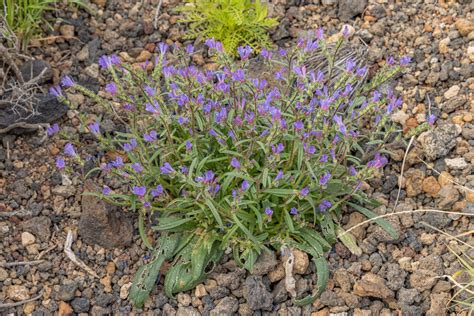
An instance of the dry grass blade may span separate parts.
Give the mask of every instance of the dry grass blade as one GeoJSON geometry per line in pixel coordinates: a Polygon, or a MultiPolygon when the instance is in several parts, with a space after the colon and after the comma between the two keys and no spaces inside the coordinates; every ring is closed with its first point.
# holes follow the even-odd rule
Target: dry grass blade
{"type": "Polygon", "coordinates": [[[398,189],[396,200],[394,206],[392,210],[394,213],[398,204],[399,199],[401,192],[402,185],[401,183],[403,178],[404,170],[406,162],[406,159],[408,155],[410,149],[415,137],[413,136],[412,136],[407,146],[404,156],[402,164],[401,171],[398,183],[399,188],[398,189]]]}
{"type": "Polygon", "coordinates": [[[99,278],[99,277],[95,271],[94,271],[84,263],[84,262],[77,258],[73,251],[71,249],[72,244],[73,240],[73,234],[71,230],[69,230],[67,234],[66,240],[64,246],[64,251],[67,257],[75,264],[86,271],[88,273],[93,276],[97,278],[99,278]]]}
{"type": "Polygon", "coordinates": [[[11,267],[23,265],[27,265],[26,266],[39,264],[45,261],[43,260],[36,260],[34,261],[26,261],[8,262],[0,263],[0,267],[11,267]]]}

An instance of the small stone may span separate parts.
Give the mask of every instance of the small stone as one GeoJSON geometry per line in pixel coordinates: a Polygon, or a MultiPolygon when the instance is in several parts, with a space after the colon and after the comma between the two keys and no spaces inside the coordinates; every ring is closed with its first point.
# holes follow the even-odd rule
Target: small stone
{"type": "Polygon", "coordinates": [[[195,295],[197,298],[201,298],[207,295],[208,294],[204,285],[203,284],[199,284],[198,286],[197,284],[195,291],[195,295]]]}
{"type": "Polygon", "coordinates": [[[179,293],[177,296],[177,299],[178,303],[184,306],[189,306],[191,303],[191,296],[188,294],[183,293],[179,293]]]}
{"type": "Polygon", "coordinates": [[[461,170],[467,168],[469,165],[462,156],[457,158],[451,159],[446,158],[445,161],[447,167],[453,170],[461,170]]]}
{"type": "Polygon", "coordinates": [[[405,125],[406,121],[408,120],[410,116],[406,113],[402,111],[398,111],[394,113],[393,113],[391,117],[393,121],[402,125],[405,125]]]}
{"type": "Polygon", "coordinates": [[[446,99],[450,99],[458,95],[460,89],[459,85],[452,85],[448,90],[444,92],[444,96],[446,99]]]}
{"type": "Polygon", "coordinates": [[[439,51],[441,54],[445,54],[449,52],[450,37],[446,37],[439,42],[438,47],[439,51]]]}
{"type": "Polygon", "coordinates": [[[448,172],[446,171],[442,171],[439,176],[438,179],[439,184],[443,187],[444,186],[448,185],[453,184],[454,179],[452,175],[448,172]]]}
{"type": "MultiPolygon", "coordinates": [[[[469,202],[474,203],[474,192],[470,191],[466,191],[466,201],[469,202]]],[[[1,282],[1,278],[0,280],[1,282]]]]}
{"type": "Polygon", "coordinates": [[[352,286],[349,274],[346,270],[342,269],[339,269],[334,272],[334,280],[337,285],[345,292],[350,292],[352,286]]]}
{"type": "Polygon", "coordinates": [[[21,235],[21,239],[22,245],[26,247],[27,246],[35,243],[35,236],[28,232],[23,232],[21,235]]]}
{"type": "Polygon", "coordinates": [[[436,239],[436,235],[435,234],[423,233],[422,233],[420,237],[420,241],[425,245],[429,245],[433,244],[434,240],[436,239]]]}
{"type": "Polygon", "coordinates": [[[0,269],[0,282],[1,282],[5,281],[8,277],[9,276],[7,271],[5,269],[1,268],[0,269]]]}
{"type": "Polygon", "coordinates": [[[100,280],[100,282],[103,286],[104,284],[104,292],[109,293],[111,293],[112,292],[111,277],[108,275],[106,276],[100,280]]]}
{"type": "Polygon", "coordinates": [[[142,50],[138,57],[136,58],[136,62],[144,62],[148,60],[152,57],[152,54],[147,50],[142,50]]]}
{"type": "Polygon", "coordinates": [[[456,28],[462,36],[466,36],[473,31],[474,31],[474,22],[470,20],[462,18],[458,18],[455,23],[455,26],[456,28]]]}
{"type": "Polygon", "coordinates": [[[282,263],[280,263],[276,266],[277,267],[268,273],[268,277],[271,283],[274,283],[281,280],[285,277],[285,272],[284,267],[282,263]]]}
{"type": "Polygon", "coordinates": [[[120,299],[124,300],[128,297],[130,288],[132,285],[132,281],[121,286],[120,290],[120,294],[119,295],[120,299]]]}
{"type": "Polygon", "coordinates": [[[20,301],[25,300],[29,298],[29,294],[28,290],[25,286],[19,285],[11,285],[7,287],[7,292],[6,290],[7,297],[15,301],[20,301]]]}
{"type": "Polygon", "coordinates": [[[64,24],[59,27],[59,31],[63,37],[64,36],[66,39],[73,38],[74,36],[74,31],[75,29],[73,25],[70,25],[64,24]]]}
{"type": "Polygon", "coordinates": [[[449,99],[441,105],[441,109],[446,113],[451,113],[457,110],[462,108],[467,101],[467,100],[464,96],[460,95],[453,97],[449,99]]]}
{"type": "Polygon", "coordinates": [[[64,301],[66,302],[71,300],[75,297],[75,293],[78,287],[78,285],[75,281],[70,283],[64,284],[60,286],[57,297],[59,300],[64,301]]]}
{"type": "Polygon", "coordinates": [[[99,65],[95,63],[93,63],[84,69],[85,74],[92,78],[97,79],[99,76],[99,65]]]}
{"type": "Polygon", "coordinates": [[[383,299],[394,298],[394,292],[388,288],[385,284],[385,280],[379,276],[373,273],[368,273],[363,276],[361,280],[356,282],[353,289],[353,294],[363,297],[375,297],[383,299]]]}
{"type": "Polygon", "coordinates": [[[79,298],[76,298],[71,301],[71,305],[73,309],[76,313],[84,313],[88,312],[90,307],[90,303],[88,299],[81,297],[77,297],[79,298]]]}
{"type": "Polygon", "coordinates": [[[437,195],[441,188],[440,184],[438,182],[435,177],[431,176],[424,179],[422,185],[423,191],[433,197],[437,195]]]}
{"type": "Polygon", "coordinates": [[[431,303],[430,308],[425,315],[429,316],[446,315],[446,309],[450,300],[450,294],[448,293],[440,293],[436,294],[432,294],[430,295],[430,299],[431,303]]]}
{"type": "Polygon", "coordinates": [[[312,312],[311,315],[312,316],[329,316],[330,314],[328,309],[326,308],[324,309],[316,312],[312,312]]]}
{"type": "Polygon", "coordinates": [[[461,127],[455,124],[444,124],[436,129],[425,134],[420,135],[419,139],[421,143],[424,153],[427,159],[432,160],[444,157],[456,146],[456,137],[461,133],[462,129],[461,127]]]}
{"type": "Polygon", "coordinates": [[[67,316],[71,315],[74,311],[70,305],[68,303],[64,302],[60,301],[62,302],[59,302],[59,308],[58,315],[61,316],[67,316]]]}
{"type": "Polygon", "coordinates": [[[309,265],[309,260],[308,255],[304,252],[303,252],[298,249],[294,249],[293,252],[295,262],[294,260],[293,272],[296,274],[304,274],[306,271],[309,265]]]}
{"type": "Polygon", "coordinates": [[[339,18],[343,21],[348,21],[354,17],[361,14],[365,9],[367,5],[367,0],[339,0],[338,15],[339,18]]]}
{"type": "Polygon", "coordinates": [[[263,251],[260,255],[255,263],[252,272],[251,270],[251,274],[256,275],[264,275],[269,273],[278,263],[274,252],[263,251]]]}
{"type": "Polygon", "coordinates": [[[372,316],[372,312],[371,310],[363,309],[364,310],[358,308],[354,309],[354,311],[353,316],[372,316]]]}
{"type": "Polygon", "coordinates": [[[78,52],[76,56],[79,62],[80,61],[87,61],[85,60],[89,59],[89,47],[88,45],[84,45],[82,49],[78,52]]]}
{"type": "Polygon", "coordinates": [[[455,202],[457,202],[459,198],[459,192],[454,185],[447,185],[442,187],[438,194],[438,204],[437,202],[438,207],[445,210],[449,210],[455,202]]]}
{"type": "Polygon", "coordinates": [[[264,309],[265,310],[271,310],[273,302],[273,298],[272,294],[268,291],[262,281],[262,277],[260,276],[250,275],[246,280],[244,284],[243,291],[243,295],[247,302],[247,303],[252,310],[264,309]]]}
{"type": "Polygon", "coordinates": [[[116,266],[114,262],[113,261],[109,261],[111,262],[108,262],[105,269],[107,273],[107,274],[111,274],[115,273],[116,269],[116,266]]]}
{"type": "Polygon", "coordinates": [[[29,302],[25,304],[23,308],[23,311],[25,315],[30,315],[35,311],[36,307],[36,303],[34,302],[29,302]]]}
{"type": "Polygon", "coordinates": [[[436,278],[438,275],[434,272],[429,270],[421,269],[417,269],[414,273],[410,275],[410,283],[412,287],[417,289],[420,291],[429,290],[436,282],[436,278]]]}
{"type": "Polygon", "coordinates": [[[239,307],[239,303],[237,299],[235,297],[229,296],[231,297],[226,297],[221,300],[216,306],[213,310],[210,311],[210,316],[232,316],[237,311],[239,307]]]}

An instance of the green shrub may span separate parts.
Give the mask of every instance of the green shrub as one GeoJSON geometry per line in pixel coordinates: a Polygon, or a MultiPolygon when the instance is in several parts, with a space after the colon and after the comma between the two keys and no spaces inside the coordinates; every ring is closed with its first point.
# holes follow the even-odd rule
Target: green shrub
{"type": "Polygon", "coordinates": [[[186,5],[180,7],[180,11],[184,12],[186,17],[181,21],[190,24],[185,34],[185,38],[191,39],[198,38],[205,39],[210,38],[214,38],[222,43],[227,52],[234,55],[239,45],[248,45],[258,52],[262,48],[268,48],[271,43],[267,33],[268,28],[275,26],[278,21],[274,18],[267,18],[268,10],[266,5],[261,3],[260,0],[188,0],[186,5]]]}
{"type": "MultiPolygon", "coordinates": [[[[402,58],[400,65],[395,65],[392,58],[371,81],[357,84],[366,75],[367,67],[358,68],[352,60],[347,60],[339,79],[332,84],[325,84],[327,75],[320,71],[307,72],[303,62],[318,49],[329,57],[329,74],[337,57],[332,55],[343,42],[338,42],[335,50],[330,50],[318,32],[319,40],[300,41],[292,51],[262,51],[263,57],[274,77],[275,84],[248,75],[250,47],[239,47],[240,61],[235,61],[223,51],[222,44],[212,39],[205,41],[221,67],[215,71],[204,71],[189,65],[192,46],[172,51],[162,43],[151,74],[122,63],[117,56],[102,56],[100,65],[109,72],[112,80],[105,88],[113,102],[96,95],[67,77],[62,80],[63,87],[81,92],[120,116],[120,120],[126,123],[126,131],[105,135],[97,122],[87,126],[105,148],[112,151],[121,150],[121,155],[101,165],[102,175],[120,180],[120,186],[94,193],[107,202],[126,207],[138,212],[140,233],[145,244],[153,254],[152,260],[138,270],[129,296],[137,306],[141,306],[156,282],[160,267],[165,260],[172,261],[164,282],[167,295],[190,289],[203,280],[226,250],[231,250],[236,263],[251,271],[260,252],[296,248],[311,255],[316,265],[318,276],[318,290],[315,295],[295,302],[301,304],[309,303],[325,289],[328,273],[325,254],[336,241],[342,210],[350,208],[371,218],[375,216],[366,206],[375,204],[359,189],[362,182],[374,175],[387,163],[385,141],[397,130],[389,121],[389,114],[402,103],[393,93],[383,94],[375,90],[379,85],[399,72],[410,59],[402,58]],[[152,214],[156,224],[150,224],[159,237],[153,246],[147,236],[152,214]],[[182,64],[168,63],[167,56],[171,56],[182,64]]],[[[65,148],[67,158],[57,157],[58,168],[74,168],[73,162],[84,164],[72,144],[68,143],[65,148]]],[[[396,233],[386,221],[377,218],[375,222],[396,237],[396,233]]],[[[51,92],[67,103],[60,88],[55,86],[51,92]]],[[[349,233],[342,240],[350,246],[355,242],[349,233]]]]}

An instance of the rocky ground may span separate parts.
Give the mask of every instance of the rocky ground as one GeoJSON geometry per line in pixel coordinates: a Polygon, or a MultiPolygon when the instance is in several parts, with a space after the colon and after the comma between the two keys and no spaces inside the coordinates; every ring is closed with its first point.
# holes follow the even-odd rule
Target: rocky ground
{"type": "MultiPolygon", "coordinates": [[[[378,214],[427,208],[455,212],[450,214],[416,212],[388,218],[401,235],[395,241],[374,225],[363,226],[353,231],[364,253],[357,258],[341,244],[337,244],[329,254],[331,277],[328,288],[314,304],[303,307],[295,306],[284,289],[282,264],[277,255],[263,255],[251,275],[226,257],[209,279],[194,290],[169,299],[164,295],[160,283],[142,310],[135,310],[126,299],[134,272],[149,258],[128,218],[116,219],[124,229],[123,238],[96,240],[103,246],[93,245],[86,234],[74,240],[72,251],[98,275],[94,277],[73,264],[63,252],[68,230],[76,232],[81,223],[81,212],[103,212],[104,205],[82,200],[83,183],[80,177],[66,178],[56,171],[53,158],[65,144],[59,138],[43,139],[41,135],[3,136],[0,148],[0,304],[17,302],[40,296],[34,301],[0,310],[0,314],[66,315],[75,314],[87,315],[143,313],[153,315],[327,315],[334,313],[349,315],[468,315],[457,307],[446,310],[446,305],[453,293],[452,286],[443,276],[452,274],[461,267],[455,256],[448,248],[458,249],[459,244],[441,233],[426,226],[431,225],[451,235],[457,235],[474,230],[472,218],[460,213],[474,213],[474,178],[472,164],[474,160],[474,4],[469,1],[444,1],[338,0],[275,0],[270,3],[271,14],[280,20],[278,27],[271,32],[272,40],[280,45],[291,45],[296,37],[322,26],[330,34],[337,33],[345,22],[354,28],[353,41],[361,39],[369,46],[369,60],[375,67],[389,55],[411,55],[414,61],[409,71],[399,79],[395,88],[404,99],[402,110],[394,115],[394,120],[400,123],[405,133],[424,122],[428,113],[437,114],[436,128],[417,137],[406,161],[398,206],[394,209],[405,148],[396,149],[382,175],[367,184],[365,190],[384,204],[375,210],[378,214]],[[2,262],[43,261],[9,266],[2,262]]],[[[57,83],[61,75],[69,74],[86,85],[96,88],[104,82],[99,75],[97,60],[104,53],[118,53],[126,62],[139,63],[148,59],[157,41],[180,42],[185,31],[173,9],[179,1],[163,1],[157,31],[152,27],[156,0],[142,2],[109,0],[93,0],[94,17],[80,10],[60,12],[61,18],[48,40],[32,42],[31,54],[52,64],[52,80],[57,83]]],[[[90,119],[103,112],[79,94],[70,96],[74,106],[60,124],[68,135],[87,144],[81,149],[95,156],[96,147],[80,131],[79,112],[90,119]]],[[[304,254],[298,254],[296,265],[297,294],[310,294],[316,277],[313,265],[304,254]]],[[[344,227],[349,228],[364,220],[362,216],[353,212],[344,218],[344,227]]],[[[204,53],[195,57],[195,63],[206,67],[206,57],[204,53]]],[[[106,129],[114,130],[114,122],[105,116],[106,129]]],[[[472,244],[472,235],[460,238],[472,244]]]]}

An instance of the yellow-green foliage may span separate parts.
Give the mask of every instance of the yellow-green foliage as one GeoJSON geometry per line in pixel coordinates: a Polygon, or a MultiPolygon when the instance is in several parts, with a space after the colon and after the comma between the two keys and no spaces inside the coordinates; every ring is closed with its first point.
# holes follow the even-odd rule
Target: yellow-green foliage
{"type": "Polygon", "coordinates": [[[266,5],[257,0],[187,0],[187,4],[178,9],[185,13],[185,18],[181,21],[189,23],[189,30],[185,33],[185,38],[196,38],[201,37],[203,40],[209,38],[214,38],[222,43],[227,52],[235,54],[238,46],[243,46],[248,45],[258,52],[262,47],[267,47],[271,44],[267,32],[268,28],[276,25],[278,21],[274,18],[268,18],[268,9],[266,5]]]}

